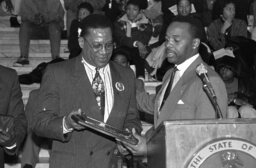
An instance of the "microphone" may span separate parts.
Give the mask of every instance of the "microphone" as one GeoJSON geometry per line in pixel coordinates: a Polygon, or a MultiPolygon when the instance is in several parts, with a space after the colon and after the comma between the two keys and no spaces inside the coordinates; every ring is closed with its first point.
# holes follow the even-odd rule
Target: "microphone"
{"type": "Polygon", "coordinates": [[[201,64],[197,66],[196,71],[197,74],[201,80],[203,84],[203,88],[211,102],[214,108],[216,113],[216,117],[219,118],[223,118],[220,108],[217,102],[217,98],[215,92],[209,79],[207,73],[208,72],[206,68],[203,64],[202,62],[201,64]]]}

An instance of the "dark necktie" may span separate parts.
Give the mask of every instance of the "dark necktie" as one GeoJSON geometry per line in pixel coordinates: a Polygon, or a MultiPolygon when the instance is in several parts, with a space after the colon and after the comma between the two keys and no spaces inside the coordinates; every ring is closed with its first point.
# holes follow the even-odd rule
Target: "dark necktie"
{"type": "Polygon", "coordinates": [[[104,118],[105,101],[105,90],[104,83],[99,73],[99,69],[97,68],[96,67],[96,72],[92,82],[92,86],[95,96],[97,103],[101,112],[104,118]]]}
{"type": "Polygon", "coordinates": [[[170,79],[170,80],[164,94],[163,100],[161,104],[160,109],[161,110],[166,100],[170,93],[174,79],[176,71],[178,70],[176,66],[173,68],[173,69],[170,79]]]}

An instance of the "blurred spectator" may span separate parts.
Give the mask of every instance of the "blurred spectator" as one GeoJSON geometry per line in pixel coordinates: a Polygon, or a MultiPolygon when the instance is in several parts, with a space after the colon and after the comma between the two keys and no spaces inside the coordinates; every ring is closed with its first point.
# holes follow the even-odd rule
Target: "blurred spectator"
{"type": "Polygon", "coordinates": [[[208,28],[208,39],[210,44],[214,51],[218,50],[222,48],[226,47],[227,43],[226,43],[229,38],[235,36],[240,36],[247,37],[247,26],[245,21],[238,19],[235,18],[236,11],[235,4],[232,0],[224,0],[222,1],[221,2],[221,8],[222,12],[218,19],[214,20],[210,25],[208,28]]]}
{"type": "Polygon", "coordinates": [[[158,42],[159,42],[159,36],[162,30],[163,24],[163,14],[161,10],[162,3],[161,0],[149,0],[148,4],[148,8],[144,10],[144,13],[147,18],[149,18],[152,24],[153,28],[153,33],[151,38],[149,42],[150,49],[156,47],[160,45],[158,42]]]}
{"type": "Polygon", "coordinates": [[[69,59],[73,58],[77,56],[81,53],[82,50],[79,44],[79,39],[82,28],[81,30],[81,23],[84,18],[93,13],[93,8],[91,4],[86,2],[82,2],[78,7],[77,15],[77,19],[74,19],[71,24],[70,31],[68,38],[68,48],[70,52],[69,59]]]}
{"type": "Polygon", "coordinates": [[[125,12],[125,7],[124,7],[126,3],[126,0],[107,0],[106,5],[105,3],[104,11],[106,16],[111,19],[112,22],[116,21],[117,19],[118,18],[124,14],[125,12]]]}
{"type": "Polygon", "coordinates": [[[64,3],[66,11],[67,11],[66,15],[67,21],[66,19],[67,33],[67,37],[69,37],[69,34],[72,21],[77,18],[77,11],[78,7],[82,2],[86,2],[91,4],[94,10],[94,13],[103,13],[103,7],[105,6],[106,2],[106,0],[64,0],[64,3]]]}
{"type": "Polygon", "coordinates": [[[203,37],[201,37],[201,42],[205,42],[207,41],[206,39],[206,35],[204,29],[203,24],[201,20],[202,20],[200,13],[199,13],[196,11],[194,6],[191,0],[177,0],[177,14],[178,16],[191,17],[195,19],[196,19],[198,25],[203,33],[203,37]]]}
{"type": "Polygon", "coordinates": [[[21,0],[0,0],[3,11],[7,13],[9,15],[11,15],[10,20],[10,26],[13,27],[20,27],[20,24],[17,18],[17,17],[20,13],[20,10],[21,0]]]}
{"type": "Polygon", "coordinates": [[[21,145],[26,134],[27,126],[27,121],[25,117],[23,101],[22,100],[22,94],[16,71],[12,69],[0,66],[0,82],[1,80],[0,89],[1,98],[0,109],[0,168],[4,168],[4,161],[5,163],[4,153],[11,155],[17,155],[19,150],[20,145],[21,145]]]}
{"type": "Polygon", "coordinates": [[[25,109],[26,117],[28,120],[29,125],[28,132],[25,143],[24,143],[21,160],[21,164],[22,168],[34,168],[39,160],[39,153],[42,146],[43,146],[47,149],[50,149],[51,147],[51,141],[48,139],[39,137],[33,133],[30,124],[32,121],[33,114],[35,110],[36,110],[39,91],[39,89],[35,89],[37,90],[33,90],[30,92],[28,102],[25,109]]]}
{"type": "MultiPolygon", "coordinates": [[[[130,68],[130,56],[128,48],[124,47],[120,47],[120,48],[115,49],[111,58],[111,60],[115,62],[124,67],[130,68]]],[[[136,79],[136,88],[137,92],[138,90],[140,91],[144,90],[144,82],[142,80],[138,79],[136,79]]]]}
{"type": "Polygon", "coordinates": [[[129,48],[125,47],[118,47],[120,48],[116,48],[113,52],[111,59],[113,61],[125,67],[129,67],[130,65],[129,48]]]}
{"type": "Polygon", "coordinates": [[[21,66],[29,64],[28,55],[29,57],[29,50],[30,40],[32,32],[40,27],[46,26],[48,29],[50,41],[51,49],[51,53],[52,59],[59,57],[60,51],[61,32],[63,28],[64,24],[63,19],[64,15],[64,11],[62,6],[59,0],[23,0],[21,6],[21,17],[22,23],[20,29],[19,35],[20,53],[20,57],[14,64],[14,66],[21,66]]]}
{"type": "Polygon", "coordinates": [[[225,56],[221,58],[216,60],[216,71],[219,73],[225,84],[228,95],[229,112],[228,113],[232,118],[236,118],[236,116],[240,116],[242,114],[238,112],[240,112],[244,113],[245,108],[246,109],[252,108],[256,105],[255,102],[256,94],[254,84],[252,80],[251,79],[239,76],[238,71],[238,66],[239,62],[235,59],[227,56],[225,56]]]}
{"type": "Polygon", "coordinates": [[[204,7],[202,15],[202,19],[203,25],[204,27],[208,27],[213,20],[213,13],[214,7],[216,0],[206,0],[204,4],[204,7]]]}
{"type": "Polygon", "coordinates": [[[140,1],[135,0],[131,0],[127,2],[126,10],[126,14],[121,17],[116,23],[115,21],[114,30],[114,37],[117,44],[117,46],[124,46],[129,47],[131,59],[131,63],[135,65],[136,69],[136,77],[139,77],[143,79],[145,78],[145,61],[144,59],[148,52],[146,47],[152,35],[152,26],[150,22],[141,11],[142,10],[140,1]]]}

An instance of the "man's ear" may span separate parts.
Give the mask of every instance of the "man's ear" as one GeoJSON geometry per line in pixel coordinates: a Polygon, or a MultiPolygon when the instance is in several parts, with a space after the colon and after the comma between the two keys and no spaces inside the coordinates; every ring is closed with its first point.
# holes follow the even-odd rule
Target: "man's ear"
{"type": "Polygon", "coordinates": [[[79,45],[82,49],[84,46],[84,41],[83,37],[79,37],[78,39],[79,45]]]}
{"type": "Polygon", "coordinates": [[[199,47],[200,43],[200,39],[199,38],[195,38],[193,41],[192,48],[195,49],[199,47]]]}

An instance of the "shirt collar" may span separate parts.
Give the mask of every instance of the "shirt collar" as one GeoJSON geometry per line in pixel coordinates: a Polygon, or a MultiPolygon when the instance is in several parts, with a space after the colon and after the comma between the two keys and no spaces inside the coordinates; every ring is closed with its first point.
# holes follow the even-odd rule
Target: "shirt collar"
{"type": "Polygon", "coordinates": [[[179,72],[180,76],[182,76],[186,69],[199,57],[199,54],[197,54],[193,56],[188,59],[182,63],[178,65],[177,64],[177,68],[179,72]]]}
{"type": "MultiPolygon", "coordinates": [[[[91,65],[82,57],[82,61],[81,62],[90,69],[90,71],[96,72],[94,71],[96,71],[96,67],[91,65]]],[[[104,73],[108,70],[106,69],[109,69],[109,64],[108,64],[104,67],[99,69],[99,73],[104,73]]]]}

